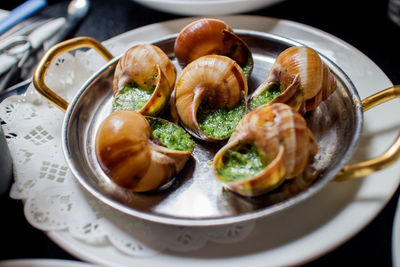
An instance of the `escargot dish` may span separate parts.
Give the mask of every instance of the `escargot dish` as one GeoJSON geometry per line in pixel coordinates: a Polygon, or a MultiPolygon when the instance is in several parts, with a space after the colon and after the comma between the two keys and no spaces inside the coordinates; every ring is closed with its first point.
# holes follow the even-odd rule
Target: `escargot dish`
{"type": "Polygon", "coordinates": [[[174,48],[175,56],[183,67],[202,56],[213,54],[222,55],[229,57],[237,62],[242,67],[246,77],[249,78],[253,68],[253,59],[250,50],[245,42],[236,35],[233,31],[224,21],[214,18],[201,18],[189,24],[181,30],[175,42],[174,48]]]}
{"type": "Polygon", "coordinates": [[[276,102],[285,103],[291,106],[297,111],[301,113],[315,109],[320,103],[336,90],[336,80],[334,76],[323,62],[317,52],[311,48],[303,46],[295,46],[287,49],[280,53],[270,70],[265,81],[254,91],[248,103],[249,109],[253,109],[264,104],[271,102],[276,102]]]}
{"type": "Polygon", "coordinates": [[[217,55],[207,55],[200,58],[192,62],[184,68],[176,83],[175,94],[175,104],[177,113],[181,122],[188,131],[197,138],[208,141],[214,141],[227,139],[232,133],[238,123],[246,111],[246,100],[248,89],[247,82],[243,72],[239,65],[234,61],[228,57],[217,55]]]}
{"type": "Polygon", "coordinates": [[[159,114],[167,107],[176,79],[176,71],[175,67],[166,54],[157,46],[146,44],[134,46],[126,51],[117,64],[114,76],[113,85],[113,94],[114,98],[113,105],[113,110],[131,110],[136,111],[144,115],[150,115],[154,116],[159,114]]]}
{"type": "Polygon", "coordinates": [[[314,138],[313,133],[309,130],[303,117],[286,104],[278,103],[268,104],[255,109],[248,113],[240,122],[225,146],[217,152],[214,158],[213,167],[214,175],[229,189],[243,196],[257,196],[268,192],[275,188],[287,179],[293,178],[302,173],[318,151],[318,146],[314,138]]]}
{"type": "Polygon", "coordinates": [[[118,185],[135,192],[144,192],[157,189],[165,185],[182,170],[194,147],[194,143],[186,132],[181,127],[159,118],[146,117],[134,111],[128,110],[120,110],[112,113],[103,121],[97,133],[95,149],[97,158],[103,171],[118,185]]]}

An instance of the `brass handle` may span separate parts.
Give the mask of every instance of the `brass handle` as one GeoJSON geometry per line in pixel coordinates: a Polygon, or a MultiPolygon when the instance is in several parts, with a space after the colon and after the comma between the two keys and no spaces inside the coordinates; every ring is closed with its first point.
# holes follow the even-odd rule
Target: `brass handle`
{"type": "MultiPolygon", "coordinates": [[[[400,134],[399,134],[393,144],[381,155],[375,158],[371,159],[358,163],[347,165],[345,165],[335,178],[336,181],[343,181],[368,175],[374,172],[385,168],[389,166],[395,162],[400,156],[400,134]]],[[[374,107],[400,96],[400,85],[396,85],[396,86],[389,88],[377,93],[362,100],[363,111],[366,111],[374,107]]]]}
{"type": "Polygon", "coordinates": [[[33,77],[33,83],[37,91],[45,97],[46,99],[65,112],[67,108],[69,103],[48,87],[45,83],[44,79],[47,72],[53,60],[59,55],[65,52],[80,48],[92,48],[96,50],[100,55],[108,61],[113,60],[113,55],[98,41],[90,37],[77,37],[59,43],[50,48],[41,59],[38,64],[35,70],[33,77]]]}

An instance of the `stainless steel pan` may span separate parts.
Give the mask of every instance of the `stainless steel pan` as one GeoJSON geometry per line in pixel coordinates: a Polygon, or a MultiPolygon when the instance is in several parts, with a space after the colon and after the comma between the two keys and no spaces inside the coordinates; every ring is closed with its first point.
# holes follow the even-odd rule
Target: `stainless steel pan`
{"type": "MultiPolygon", "coordinates": [[[[319,174],[316,180],[288,183],[267,195],[254,198],[244,198],[224,189],[212,174],[212,158],[221,145],[196,142],[194,153],[184,169],[176,178],[169,188],[151,193],[133,193],[118,187],[104,174],[97,161],[94,149],[95,136],[99,125],[111,111],[112,91],[112,81],[115,67],[120,57],[115,58],[96,40],[84,36],[60,43],[49,50],[40,61],[34,75],[34,85],[42,95],[66,113],[62,130],[63,148],[67,163],[76,178],[93,195],[108,205],[130,215],[159,223],[192,226],[220,225],[248,220],[273,214],[296,204],[312,195],[334,179],[343,180],[364,176],[387,166],[397,160],[400,155],[400,134],[389,149],[382,155],[377,158],[356,164],[345,165],[351,157],[359,139],[363,121],[363,112],[377,105],[399,96],[400,86],[387,89],[361,101],[356,89],[349,78],[338,66],[322,55],[323,60],[338,79],[338,89],[305,119],[316,136],[320,149],[314,168],[319,174]],[[81,47],[90,47],[95,49],[109,62],[99,70],[82,86],[70,104],[45,85],[44,78],[48,68],[57,55],[81,47]]],[[[251,31],[237,30],[238,35],[250,46],[256,64],[249,85],[249,90],[256,88],[265,78],[270,67],[279,53],[288,47],[301,44],[294,41],[270,34],[251,31]]],[[[152,43],[163,49],[177,67],[179,74],[180,68],[174,57],[173,48],[175,35],[152,43]]]]}

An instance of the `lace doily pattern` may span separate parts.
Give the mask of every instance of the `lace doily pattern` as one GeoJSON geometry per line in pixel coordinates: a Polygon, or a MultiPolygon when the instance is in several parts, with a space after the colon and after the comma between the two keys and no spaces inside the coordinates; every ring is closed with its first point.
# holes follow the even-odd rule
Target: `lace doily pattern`
{"type": "MultiPolygon", "coordinates": [[[[114,246],[122,253],[134,256],[149,256],[167,249],[180,252],[185,252],[199,249],[205,246],[207,242],[215,242],[220,244],[237,242],[245,238],[254,228],[254,222],[249,222],[229,225],[197,228],[193,227],[182,227],[159,224],[146,221],[128,216],[105,205],[86,192],[75,180],[65,161],[61,145],[61,129],[64,113],[43,99],[36,91],[31,84],[27,91],[24,95],[9,97],[0,104],[0,117],[14,163],[14,175],[15,181],[9,194],[12,198],[25,200],[24,213],[27,220],[35,227],[44,231],[67,231],[75,238],[87,244],[109,246],[114,246]]],[[[75,56],[68,53],[62,55],[54,61],[47,74],[46,81],[47,85],[67,100],[71,100],[75,93],[80,87],[104,62],[101,57],[91,51],[85,52],[77,51],[75,56]]],[[[115,56],[123,52],[123,47],[109,46],[110,50],[115,56]]]]}

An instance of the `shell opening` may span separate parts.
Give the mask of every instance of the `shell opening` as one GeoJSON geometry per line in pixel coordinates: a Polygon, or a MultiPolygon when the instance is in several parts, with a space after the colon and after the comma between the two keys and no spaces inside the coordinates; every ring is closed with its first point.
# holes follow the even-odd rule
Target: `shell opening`
{"type": "Polygon", "coordinates": [[[155,116],[160,114],[167,107],[176,79],[176,68],[168,57],[159,47],[153,45],[143,44],[134,46],[127,50],[119,60],[114,73],[113,86],[113,94],[114,98],[113,105],[113,110],[132,110],[140,113],[144,115],[151,115],[155,116]]]}
{"type": "Polygon", "coordinates": [[[231,147],[226,150],[221,158],[216,170],[217,174],[222,177],[225,181],[232,182],[236,182],[248,179],[257,175],[266,167],[268,163],[263,155],[259,151],[257,147],[254,143],[239,143],[231,147]]]}
{"type": "Polygon", "coordinates": [[[120,110],[129,110],[138,111],[143,108],[150,99],[153,94],[155,88],[155,84],[146,88],[140,86],[135,82],[130,82],[121,89],[114,98],[112,107],[113,111],[120,110]]]}
{"type": "Polygon", "coordinates": [[[165,109],[169,102],[171,92],[171,88],[169,86],[165,75],[161,71],[160,67],[157,65],[156,72],[145,80],[137,80],[133,79],[122,88],[115,96],[113,102],[113,111],[120,110],[132,110],[145,115],[156,115],[161,113],[165,109]]]}
{"type": "Polygon", "coordinates": [[[139,76],[130,77],[130,78],[121,89],[119,89],[114,98],[112,108],[113,106],[113,111],[120,110],[127,110],[140,111],[146,104],[152,96],[156,88],[159,83],[160,79],[159,75],[160,71],[158,65],[155,71],[151,75],[147,75],[147,77],[139,76]]]}
{"type": "Polygon", "coordinates": [[[272,82],[270,83],[269,83],[261,90],[249,100],[248,106],[250,110],[254,109],[260,106],[267,104],[277,97],[281,95],[282,93],[282,89],[280,83],[276,82],[272,82]]]}
{"type": "Polygon", "coordinates": [[[301,114],[305,113],[304,91],[301,86],[300,79],[300,75],[296,75],[290,78],[290,81],[282,82],[278,79],[279,80],[267,80],[262,84],[256,90],[251,97],[248,104],[249,110],[252,110],[256,108],[267,104],[278,103],[283,103],[288,105],[301,114]]]}
{"type": "Polygon", "coordinates": [[[224,36],[223,41],[225,50],[222,54],[236,61],[242,69],[245,75],[246,79],[249,79],[253,69],[254,63],[252,55],[246,43],[234,33],[223,29],[223,34],[224,36]]]}

